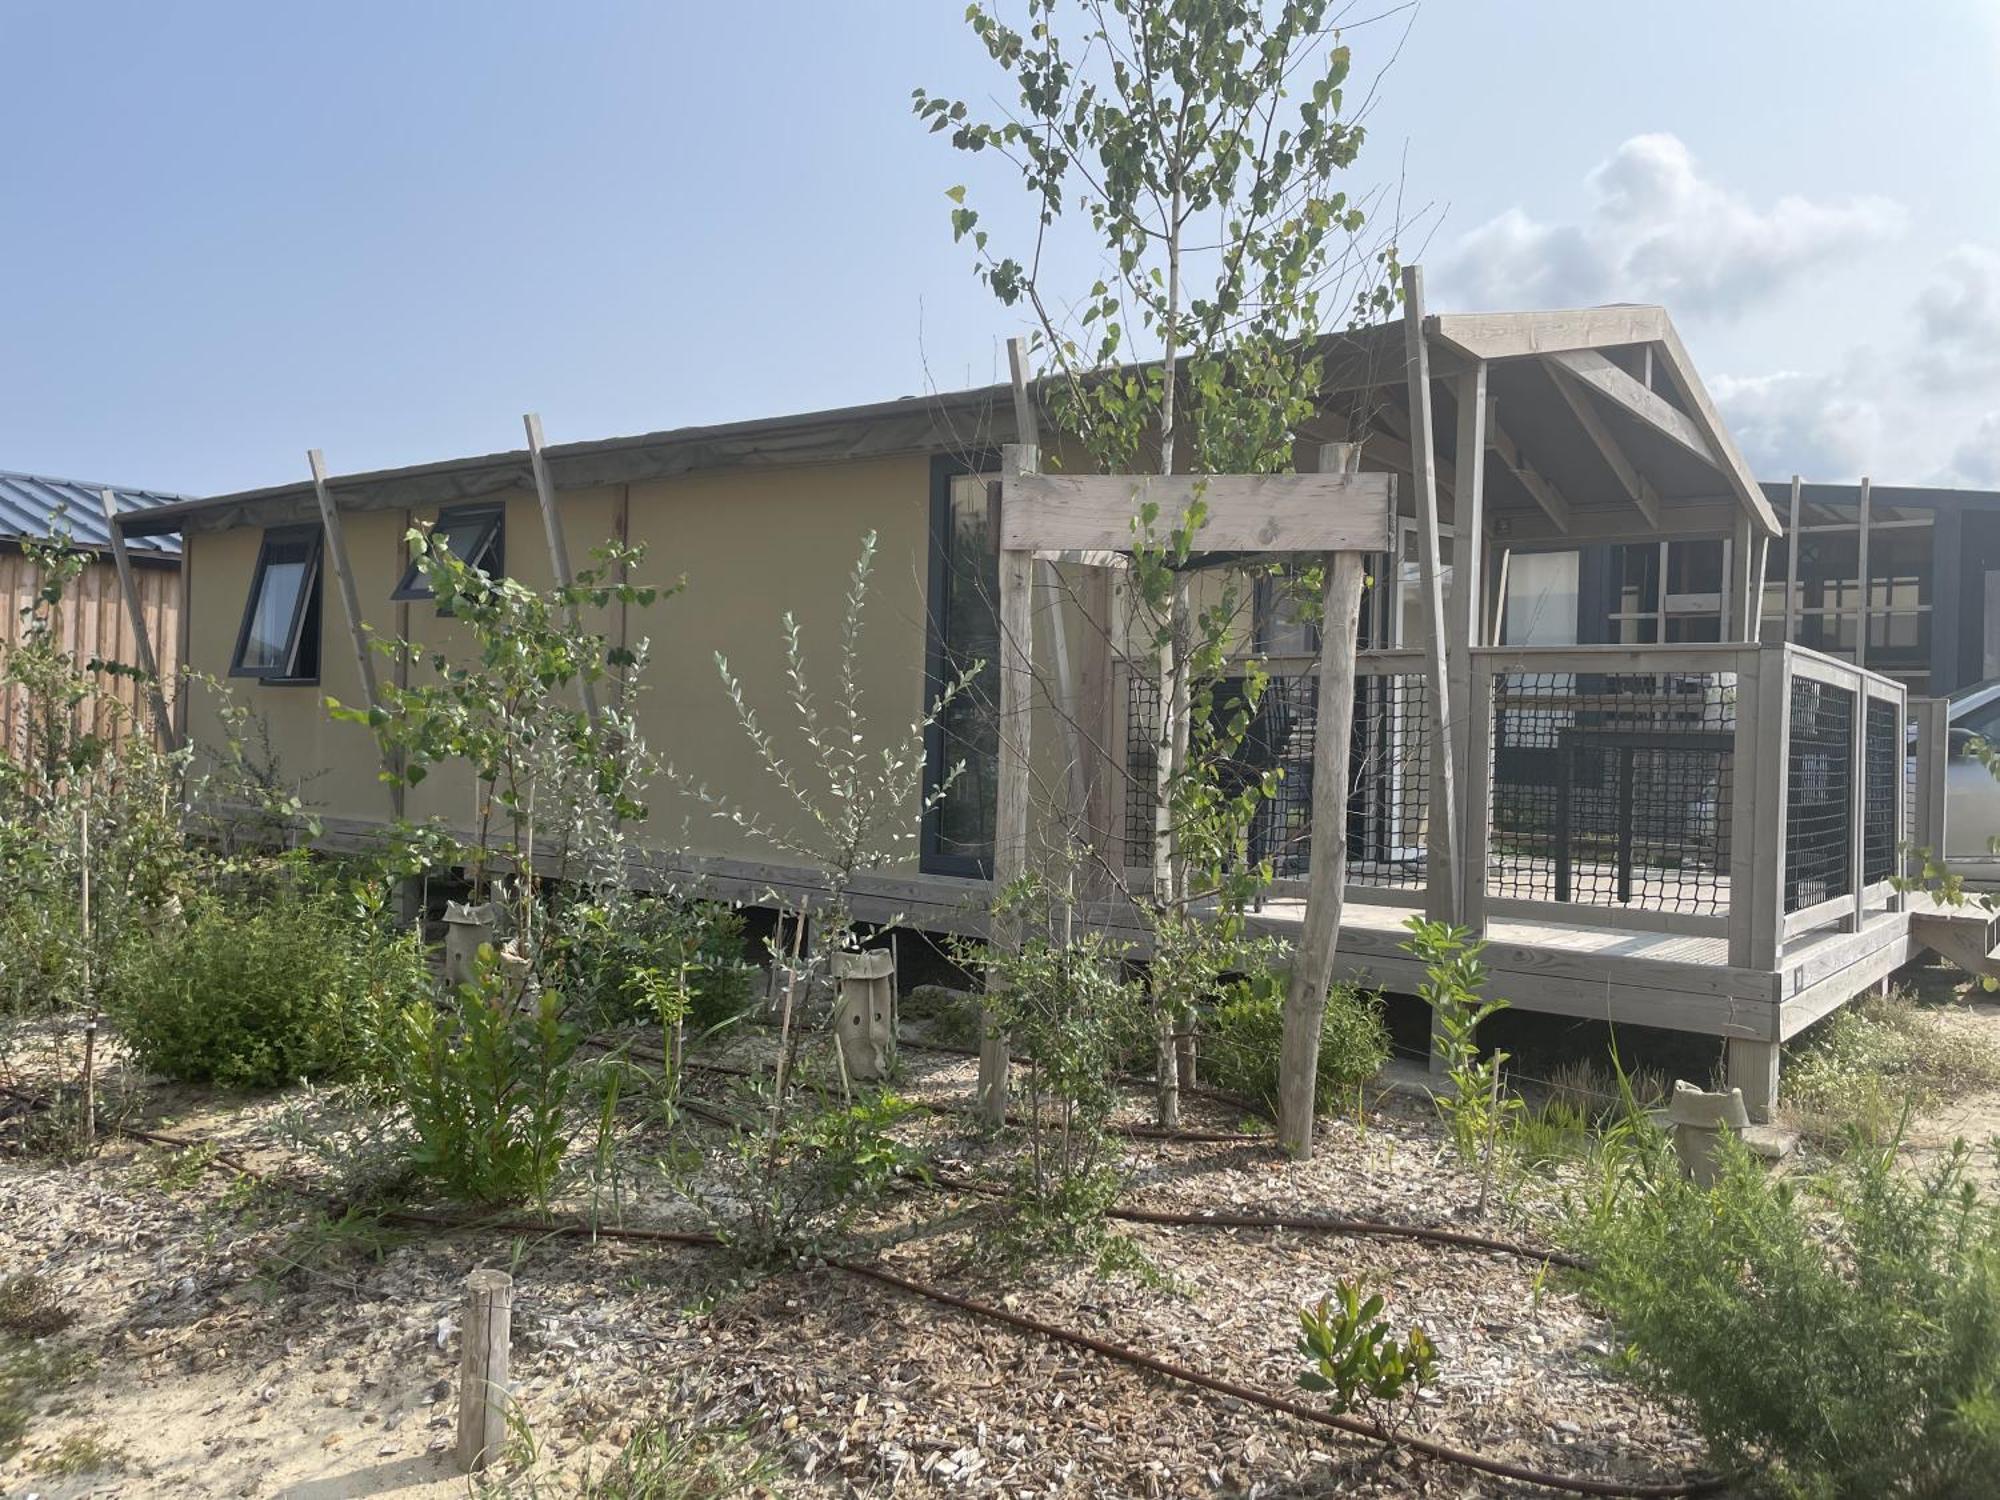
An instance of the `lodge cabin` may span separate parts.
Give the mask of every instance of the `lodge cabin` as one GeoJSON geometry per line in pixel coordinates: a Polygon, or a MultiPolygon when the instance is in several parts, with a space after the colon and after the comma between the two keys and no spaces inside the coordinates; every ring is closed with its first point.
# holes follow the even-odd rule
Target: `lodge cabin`
{"type": "MultiPolygon", "coordinates": [[[[1435,315],[1419,323],[1428,379],[1416,380],[1402,321],[1328,337],[1320,414],[1297,436],[1303,468],[1326,442],[1359,443],[1361,470],[1395,475],[1394,544],[1373,560],[1361,627],[1338,968],[1394,991],[1414,991],[1420,972],[1399,946],[1412,910],[1447,918],[1485,937],[1494,991],[1527,1010],[1715,1037],[1756,1114],[1775,1103],[1779,1043],[1942,940],[1985,954],[1995,933],[1893,888],[1911,842],[1942,847],[1942,719],[1897,677],[1763,635],[1777,509],[1747,469],[1664,310],[1619,306],[1561,312],[1435,315]],[[1599,547],[1659,548],[1720,542],[1725,563],[1700,629],[1669,622],[1653,638],[1608,644],[1548,643],[1546,556],[1599,547]]],[[[648,671],[626,706],[680,775],[768,821],[795,815],[747,752],[714,663],[720,652],[784,742],[782,613],[796,614],[813,662],[830,674],[844,589],[865,532],[877,539],[858,681],[870,735],[902,738],[947,679],[982,662],[975,684],[926,735],[927,784],[964,762],[908,857],[857,882],[855,915],[943,933],[983,930],[994,851],[997,627],[993,503],[1002,449],[1021,435],[1009,386],[545,448],[556,526],[576,567],[607,538],[646,546],[645,580],[687,586],[649,611],[615,607],[592,624],[620,645],[650,642],[648,671]]],[[[403,538],[416,521],[442,528],[462,555],[542,588],[556,580],[529,453],[521,450],[327,479],[339,533],[325,526],[312,480],[149,509],[120,521],[127,539],[179,536],[187,564],[186,666],[234,683],[338,847],[367,842],[397,815],[471,824],[472,787],[441,774],[401,793],[383,784],[367,731],[328,717],[323,700],[365,701],[335,574],[346,574],[366,631],[451,649],[455,624],[424,597],[403,538]]],[[[1068,799],[1067,818],[1037,812],[1030,841],[1084,837],[1104,866],[1148,879],[1157,686],[1129,625],[1124,576],[1098,559],[1068,557],[1044,569],[1033,593],[1038,677],[1063,686],[1065,710],[1036,703],[1032,761],[1039,802],[1068,799]]],[[[1252,591],[1239,644],[1274,675],[1242,751],[1246,771],[1285,770],[1251,837],[1281,876],[1257,919],[1275,932],[1295,929],[1310,863],[1315,640],[1266,579],[1252,591]]],[[[729,900],[811,899],[812,871],[666,790],[636,835],[658,878],[691,878],[729,900]]],[[[190,697],[185,729],[198,746],[220,733],[213,706],[190,697]]],[[[1107,899],[1094,917],[1139,939],[1128,910],[1107,899]]]]}

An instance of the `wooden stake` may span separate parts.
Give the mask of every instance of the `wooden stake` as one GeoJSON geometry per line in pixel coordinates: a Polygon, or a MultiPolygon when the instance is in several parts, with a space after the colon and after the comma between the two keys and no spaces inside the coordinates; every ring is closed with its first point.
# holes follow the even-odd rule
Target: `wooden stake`
{"type": "Polygon", "coordinates": [[[467,1473],[480,1471],[500,1456],[505,1444],[513,1286],[511,1275],[484,1267],[468,1275],[461,1327],[461,1356],[457,1448],[458,1466],[467,1473]]]}
{"type": "MultiPolygon", "coordinates": [[[[327,556],[337,583],[367,707],[373,712],[381,709],[379,686],[338,511],[330,495],[322,452],[312,448],[306,453],[325,538],[327,556]]],[[[401,818],[404,811],[404,792],[397,755],[385,749],[382,753],[382,766],[389,789],[393,817],[401,818]]]]}
{"type": "Polygon", "coordinates": [[[1457,881],[1460,820],[1454,748],[1455,726],[1448,671],[1437,494],[1435,449],[1427,341],[1425,336],[1421,266],[1410,265],[1403,270],[1408,398],[1412,431],[1410,440],[1422,580],[1427,680],[1431,696],[1434,754],[1427,856],[1429,909],[1433,916],[1455,921],[1461,904],[1457,881]]]}
{"type": "Polygon", "coordinates": [[[175,724],[166,699],[142,604],[135,587],[125,540],[117,519],[117,508],[111,491],[103,488],[99,494],[120,588],[134,634],[138,668],[147,676],[158,733],[163,746],[170,752],[178,749],[179,742],[175,724]]]}
{"type": "MultiPolygon", "coordinates": [[[[523,417],[529,450],[532,475],[543,520],[554,578],[559,588],[567,592],[573,585],[573,578],[556,503],[556,496],[546,465],[542,424],[538,414],[530,412],[523,417]]],[[[595,726],[598,716],[594,686],[586,676],[578,675],[579,698],[588,719],[595,726]]],[[[580,615],[573,601],[566,606],[566,622],[572,634],[580,633],[580,615]]]]}
{"type": "MultiPolygon", "coordinates": [[[[1346,855],[1346,822],[1356,666],[1356,640],[1365,572],[1363,556],[1344,551],[1328,556],[1320,646],[1311,810],[1312,850],[1306,903],[1283,1011],[1280,1061],[1279,1136],[1284,1147],[1300,1161],[1311,1158],[1320,1031],[1329,987],[1343,901],[1346,855]]],[[[1352,471],[1358,464],[1359,446],[1335,443],[1320,450],[1320,467],[1352,471]]]]}

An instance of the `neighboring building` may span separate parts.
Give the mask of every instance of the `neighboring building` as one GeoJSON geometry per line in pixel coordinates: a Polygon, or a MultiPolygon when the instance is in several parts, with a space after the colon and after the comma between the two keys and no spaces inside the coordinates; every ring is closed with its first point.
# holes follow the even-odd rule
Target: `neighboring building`
{"type": "MultiPolygon", "coordinates": [[[[1864,522],[1860,485],[1804,484],[1799,487],[1797,572],[1792,573],[1792,485],[1768,482],[1761,486],[1785,530],[1768,546],[1760,605],[1763,640],[1788,640],[1895,678],[1915,697],[1940,696],[2000,675],[2000,492],[1872,485],[1864,522]],[[1859,581],[1864,554],[1868,574],[1866,647],[1859,651],[1863,597],[1859,581]]],[[[1722,640],[1732,604],[1732,539],[1720,536],[1511,553],[1503,641],[1515,645],[1672,644],[1722,640]]]]}
{"type": "MultiPolygon", "coordinates": [[[[137,655],[129,613],[121,597],[100,497],[108,487],[122,516],[184,499],[175,495],[0,470],[0,658],[20,634],[24,611],[39,590],[39,573],[24,551],[23,542],[47,542],[65,534],[74,548],[94,554],[68,602],[67,634],[78,659],[137,665],[137,655]]],[[[171,696],[181,662],[182,583],[180,538],[172,534],[133,538],[128,546],[134,581],[160,671],[171,696]]],[[[103,687],[143,724],[150,724],[152,709],[147,688],[129,677],[103,676],[103,687]]],[[[19,693],[0,693],[0,744],[14,745],[21,729],[19,693]]],[[[110,721],[85,727],[117,735],[121,726],[110,721]]]]}

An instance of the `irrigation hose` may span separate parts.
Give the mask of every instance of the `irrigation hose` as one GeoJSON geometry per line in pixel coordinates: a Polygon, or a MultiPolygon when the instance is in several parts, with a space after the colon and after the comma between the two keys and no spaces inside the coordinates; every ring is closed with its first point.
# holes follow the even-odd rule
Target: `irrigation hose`
{"type": "MultiPolygon", "coordinates": [[[[922,1283],[876,1265],[828,1257],[825,1264],[846,1274],[1173,1380],[1308,1422],[1420,1454],[1433,1460],[1506,1479],[1582,1495],[1628,1497],[1634,1500],[1675,1500],[1717,1493],[1727,1480],[1711,1477],[1668,1482],[1629,1482],[1551,1473],[1389,1429],[1364,1419],[1338,1414],[1217,1377],[1133,1349],[922,1283]]],[[[387,1222],[445,1233],[468,1232],[615,1240],[710,1249],[721,1248],[724,1242],[711,1232],[635,1226],[601,1226],[578,1222],[461,1217],[390,1208],[379,1215],[387,1222]]],[[[1420,1231],[1411,1226],[1382,1225],[1379,1229],[1392,1234],[1526,1254],[1521,1248],[1448,1231],[1420,1231]]],[[[213,1143],[113,1124],[112,1131],[137,1140],[189,1150],[213,1143]]],[[[295,1193],[300,1190],[217,1151],[204,1162],[295,1193]]],[[[1150,1215],[1145,1210],[1125,1210],[1114,1217],[1149,1215],[1140,1222],[1224,1224],[1226,1216],[1150,1215]]],[[[0,1091],[38,1108],[46,1102],[11,1087],[0,1086],[0,1091]]],[[[1300,1219],[1298,1226],[1329,1230],[1342,1221],[1300,1219]]],[[[1263,1220],[1232,1227],[1292,1227],[1263,1220]]]]}
{"type": "MultiPolygon", "coordinates": [[[[1565,1252],[1536,1248],[1472,1233],[1424,1226],[1327,1215],[1158,1210],[1135,1207],[1112,1207],[1106,1216],[1122,1221],[1172,1227],[1201,1227],[1326,1233],[1362,1237],[1402,1238],[1460,1248],[1509,1254],[1530,1261],[1588,1271],[1588,1262],[1565,1252]]],[[[989,1184],[934,1174],[933,1183],[941,1189],[1004,1197],[1004,1190],[989,1184]]]]}
{"type": "Polygon", "coordinates": [[[1584,1495],[1637,1497],[1641,1500],[1665,1500],[1716,1493],[1727,1483],[1723,1478],[1709,1477],[1667,1482],[1630,1482],[1550,1473],[1388,1429],[1367,1420],[1334,1413],[1207,1374],[1139,1351],[920,1283],[874,1265],[832,1259],[827,1263],[849,1274],[1056,1342],[1069,1345],[1174,1380],[1312,1423],[1412,1451],[1441,1462],[1506,1479],[1584,1495]]]}

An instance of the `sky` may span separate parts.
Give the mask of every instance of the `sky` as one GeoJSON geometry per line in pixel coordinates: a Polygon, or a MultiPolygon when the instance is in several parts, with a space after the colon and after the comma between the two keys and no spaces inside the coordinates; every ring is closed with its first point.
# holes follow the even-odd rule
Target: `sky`
{"type": "MultiPolygon", "coordinates": [[[[912,88],[991,102],[1005,81],[964,25],[961,0],[740,0],[735,6],[505,0],[300,5],[0,0],[0,468],[204,495],[299,479],[315,446],[337,474],[520,447],[522,412],[539,411],[555,443],[850,404],[995,380],[1020,315],[993,302],[949,233],[947,189],[964,183],[999,231],[1019,197],[992,158],[966,159],[911,118],[912,88]]],[[[1758,0],[1643,7],[1595,0],[1428,0],[1349,31],[1369,137],[1346,186],[1404,225],[1403,255],[1423,262],[1432,311],[1663,301],[1760,477],[2000,485],[2000,0],[1758,0]]],[[[1056,267],[1084,291],[1095,269],[1081,252],[1056,267]]],[[[1357,3],[1357,21],[1396,5],[1357,3]]]]}

